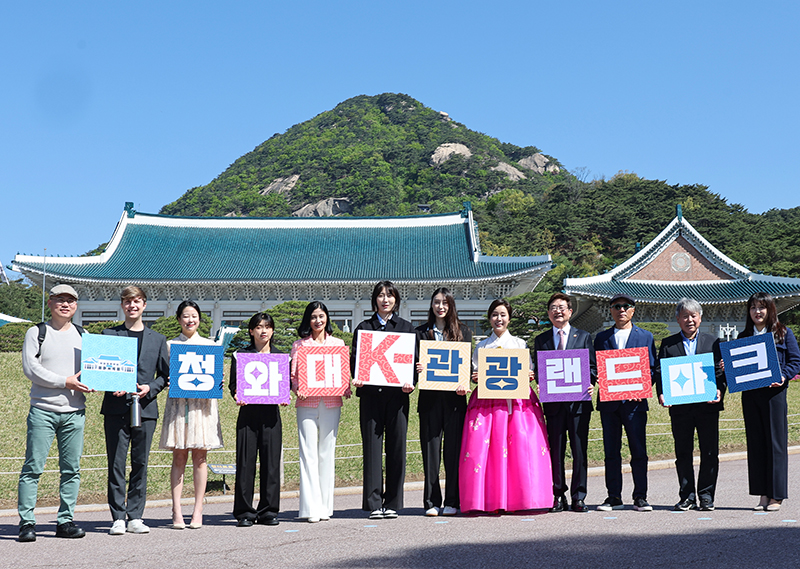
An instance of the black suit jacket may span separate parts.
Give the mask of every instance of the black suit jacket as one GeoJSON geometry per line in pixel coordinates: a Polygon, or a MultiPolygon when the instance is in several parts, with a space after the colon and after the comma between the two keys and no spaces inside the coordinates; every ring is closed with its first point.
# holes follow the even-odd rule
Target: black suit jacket
{"type": "MultiPolygon", "coordinates": [[[[428,390],[420,390],[418,398],[418,411],[423,413],[429,410],[438,398],[443,395],[462,399],[466,408],[466,396],[458,396],[455,391],[451,392],[428,390]]],[[[426,322],[415,329],[417,336],[417,345],[416,350],[418,357],[420,352],[419,345],[420,340],[436,341],[431,327],[426,322]]],[[[462,342],[472,342],[472,331],[467,327],[462,324],[460,328],[462,336],[462,342]]]]}
{"type": "MultiPolygon", "coordinates": [[[[701,411],[716,412],[724,409],[723,401],[726,390],[726,384],[725,377],[720,365],[721,356],[719,346],[720,340],[707,333],[698,333],[697,341],[696,354],[712,353],[714,358],[716,383],[721,395],[720,402],[715,404],[703,403],[696,403],[670,406],[670,415],[701,411]]],[[[658,359],[686,356],[682,335],[679,333],[663,339],[660,347],[658,359]]],[[[659,364],[654,370],[656,390],[659,396],[663,393],[661,368],[659,364]]]]}
{"type": "MultiPolygon", "coordinates": [[[[565,349],[571,350],[576,349],[588,349],[590,358],[590,371],[592,385],[596,384],[597,378],[596,356],[590,333],[570,325],[570,332],[565,349]]],[[[592,401],[574,401],[572,402],[542,403],[545,415],[557,413],[562,405],[567,405],[571,414],[577,414],[593,411],[592,401]]],[[[534,348],[532,356],[534,371],[538,371],[537,351],[556,350],[552,328],[536,336],[534,340],[534,348]]],[[[537,384],[539,380],[537,372],[536,378],[537,384]]]]}
{"type": "MultiPolygon", "coordinates": [[[[417,334],[415,329],[411,323],[401,318],[395,313],[383,327],[378,319],[377,314],[373,314],[371,318],[360,323],[355,329],[352,342],[350,363],[351,369],[351,376],[355,379],[355,372],[357,348],[360,330],[375,331],[380,331],[417,334]]],[[[362,394],[374,394],[381,393],[386,390],[393,390],[389,393],[395,393],[407,396],[400,388],[394,387],[382,387],[366,385],[356,389],[356,396],[362,396],[362,394]]],[[[415,366],[418,358],[417,350],[415,346],[415,353],[414,362],[415,366]]],[[[416,369],[415,367],[414,380],[416,385],[416,369]]]]}
{"type": "MultiPolygon", "coordinates": [[[[137,364],[137,384],[150,386],[150,392],[140,400],[142,419],[156,419],[158,415],[157,395],[166,387],[169,376],[169,355],[165,336],[145,326],[140,353],[137,364]]],[[[116,397],[110,392],[105,392],[100,414],[109,415],[123,415],[129,411],[132,403],[132,396],[129,392],[123,397],[116,397]]],[[[103,331],[103,335],[124,336],[131,336],[123,324],[103,331]]]]}

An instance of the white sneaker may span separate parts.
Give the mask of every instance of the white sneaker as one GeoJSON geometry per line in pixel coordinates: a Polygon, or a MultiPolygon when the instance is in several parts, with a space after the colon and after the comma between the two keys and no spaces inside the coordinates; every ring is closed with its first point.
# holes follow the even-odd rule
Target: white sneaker
{"type": "Polygon", "coordinates": [[[109,532],[109,535],[124,535],[126,529],[125,520],[119,519],[114,521],[109,532]]]}
{"type": "Polygon", "coordinates": [[[127,532],[137,534],[146,534],[150,532],[150,528],[146,525],[144,523],[142,519],[133,519],[128,522],[127,527],[127,532]]]}
{"type": "Polygon", "coordinates": [[[384,519],[394,519],[398,517],[398,513],[395,511],[391,509],[384,509],[383,513],[384,515],[384,519]]]}
{"type": "Polygon", "coordinates": [[[434,517],[439,515],[439,509],[435,507],[431,507],[425,511],[425,516],[434,517]]]}
{"type": "Polygon", "coordinates": [[[442,515],[447,516],[454,516],[458,514],[459,510],[456,508],[449,506],[445,506],[442,512],[442,515]]]}

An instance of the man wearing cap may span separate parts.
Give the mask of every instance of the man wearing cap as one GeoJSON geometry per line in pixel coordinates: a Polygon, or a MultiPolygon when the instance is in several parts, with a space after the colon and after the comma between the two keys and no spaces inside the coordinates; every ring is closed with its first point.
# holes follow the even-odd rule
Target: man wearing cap
{"type": "Polygon", "coordinates": [[[19,542],[32,542],[36,540],[34,509],[36,504],[38,485],[53,439],[57,439],[59,458],[60,482],[60,504],[57,516],[56,537],[71,538],[83,538],[86,532],[72,522],[80,484],[80,459],[83,448],[85,416],[85,394],[91,390],[80,382],[81,333],[71,321],[77,309],[78,294],[70,285],[58,285],[51,289],[48,304],[52,319],[45,324],[44,337],[40,345],[41,332],[38,326],[30,327],[25,336],[23,346],[23,372],[32,382],[30,394],[31,405],[27,420],[26,456],[19,479],[18,492],[18,510],[20,518],[19,542]]]}
{"type": "MultiPolygon", "coordinates": [[[[633,494],[633,508],[638,511],[653,511],[647,500],[647,474],[648,458],[646,448],[646,429],[648,405],[647,400],[631,399],[631,400],[598,402],[597,408],[600,413],[603,434],[605,479],[608,496],[598,510],[609,511],[622,508],[622,476],[621,445],[622,428],[625,428],[631,455],[630,463],[634,485],[633,494]]],[[[635,300],[626,294],[616,294],[609,302],[614,326],[599,333],[595,338],[594,345],[596,351],[644,347],[648,348],[651,379],[656,365],[656,352],[653,334],[634,325],[632,320],[635,310],[635,300]]]]}

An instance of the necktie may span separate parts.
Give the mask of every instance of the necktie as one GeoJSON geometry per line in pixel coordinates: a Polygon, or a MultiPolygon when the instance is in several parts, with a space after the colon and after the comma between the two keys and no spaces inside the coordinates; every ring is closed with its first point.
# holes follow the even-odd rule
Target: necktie
{"type": "Polygon", "coordinates": [[[566,348],[567,338],[566,340],[566,335],[563,329],[559,329],[558,331],[559,339],[558,350],[565,350],[566,348]]]}

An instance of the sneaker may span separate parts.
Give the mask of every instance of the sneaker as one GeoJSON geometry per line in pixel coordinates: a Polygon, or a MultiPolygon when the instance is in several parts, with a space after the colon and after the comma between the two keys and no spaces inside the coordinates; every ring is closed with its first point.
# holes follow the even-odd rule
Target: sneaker
{"type": "Polygon", "coordinates": [[[444,516],[453,516],[457,515],[460,511],[456,508],[451,506],[445,506],[442,512],[443,517],[444,516]]]}
{"type": "Polygon", "coordinates": [[[439,509],[435,507],[431,507],[425,511],[425,516],[431,517],[435,517],[439,515],[439,509]]]}
{"type": "Polygon", "coordinates": [[[682,511],[684,512],[697,509],[697,506],[695,502],[687,498],[687,499],[683,500],[678,503],[673,507],[673,511],[682,511]]]}
{"type": "Polygon", "coordinates": [[[597,507],[597,511],[609,511],[623,509],[623,503],[620,498],[612,497],[607,497],[603,504],[597,507]]]}
{"type": "Polygon", "coordinates": [[[70,521],[62,524],[58,524],[56,530],[55,537],[66,538],[83,538],[85,535],[85,531],[81,528],[77,526],[74,522],[70,521]]]}
{"type": "Polygon", "coordinates": [[[36,542],[35,524],[31,523],[26,523],[21,526],[19,530],[19,542],[36,542]]]}
{"type": "Polygon", "coordinates": [[[384,519],[394,519],[398,517],[398,515],[396,511],[389,509],[384,509],[383,514],[384,519]]]}
{"type": "Polygon", "coordinates": [[[712,500],[705,498],[701,498],[700,502],[699,511],[715,511],[715,506],[712,500]]]}
{"type": "Polygon", "coordinates": [[[369,518],[369,519],[373,520],[382,519],[384,518],[384,513],[383,509],[377,509],[370,513],[369,518]]]}
{"type": "Polygon", "coordinates": [[[128,522],[126,531],[130,533],[139,534],[146,534],[150,532],[150,528],[146,525],[144,523],[142,519],[133,519],[128,522]]]}
{"type": "Polygon", "coordinates": [[[647,502],[645,498],[640,497],[634,499],[634,503],[633,507],[635,511],[652,511],[653,509],[651,505],[647,502]]]}
{"type": "Polygon", "coordinates": [[[109,532],[110,535],[124,535],[126,529],[126,525],[124,519],[120,519],[114,521],[109,532]]]}

